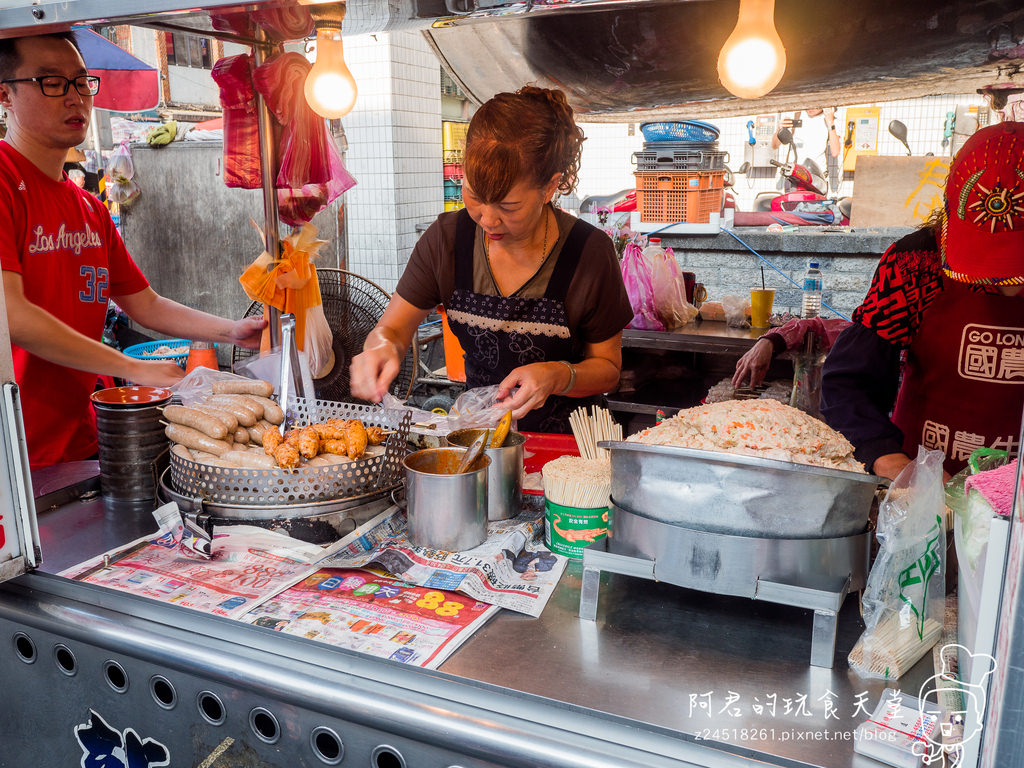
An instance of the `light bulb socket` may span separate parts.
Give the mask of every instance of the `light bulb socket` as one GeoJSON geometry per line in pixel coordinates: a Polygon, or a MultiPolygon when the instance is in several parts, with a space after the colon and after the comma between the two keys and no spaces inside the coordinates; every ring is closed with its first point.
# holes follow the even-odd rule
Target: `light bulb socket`
{"type": "Polygon", "coordinates": [[[334,18],[329,19],[325,18],[326,19],[315,19],[314,23],[316,31],[324,30],[341,31],[342,27],[342,20],[334,18]]]}

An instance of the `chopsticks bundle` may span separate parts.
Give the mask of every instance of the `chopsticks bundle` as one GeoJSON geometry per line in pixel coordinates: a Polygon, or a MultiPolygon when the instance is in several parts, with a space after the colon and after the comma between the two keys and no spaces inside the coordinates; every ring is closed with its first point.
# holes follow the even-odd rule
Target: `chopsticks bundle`
{"type": "Polygon", "coordinates": [[[542,469],[543,485],[545,497],[556,504],[579,509],[591,509],[607,507],[610,502],[610,490],[611,482],[609,461],[602,459],[591,459],[568,455],[564,455],[546,463],[542,469]]]}
{"type": "Polygon", "coordinates": [[[919,638],[915,623],[900,628],[899,616],[895,613],[889,613],[874,626],[866,630],[848,655],[850,667],[887,679],[897,679],[907,672],[939,639],[943,626],[934,619],[926,619],[923,628],[923,636],[919,638]]]}
{"type": "Polygon", "coordinates": [[[597,447],[597,443],[601,441],[621,441],[623,437],[622,426],[614,422],[608,410],[596,406],[592,406],[589,413],[585,407],[578,408],[570,414],[569,420],[571,428],[582,457],[588,459],[609,458],[609,450],[597,447]]]}

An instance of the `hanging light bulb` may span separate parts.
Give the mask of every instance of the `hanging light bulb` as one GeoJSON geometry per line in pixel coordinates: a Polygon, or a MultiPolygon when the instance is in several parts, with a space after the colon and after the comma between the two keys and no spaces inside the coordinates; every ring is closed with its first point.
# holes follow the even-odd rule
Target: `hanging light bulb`
{"type": "MultiPolygon", "coordinates": [[[[344,60],[341,32],[341,19],[316,19],[316,60],[306,78],[304,86],[304,94],[307,102],[313,111],[328,119],[337,119],[349,113],[355,104],[358,90],[355,81],[344,60]]],[[[344,14],[344,7],[342,7],[342,19],[344,14]]]]}
{"type": "Polygon", "coordinates": [[[734,29],[722,48],[718,58],[717,67],[720,80],[727,90],[741,98],[756,98],[768,93],[779,83],[785,70],[786,62],[785,50],[774,24],[774,0],[740,0],[738,20],[734,29]]]}

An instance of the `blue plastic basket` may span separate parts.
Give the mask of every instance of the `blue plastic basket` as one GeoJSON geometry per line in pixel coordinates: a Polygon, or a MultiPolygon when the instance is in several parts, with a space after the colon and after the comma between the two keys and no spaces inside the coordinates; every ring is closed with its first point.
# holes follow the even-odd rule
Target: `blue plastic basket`
{"type": "Polygon", "coordinates": [[[701,121],[685,120],[683,121],[641,123],[640,128],[646,141],[652,142],[661,141],[696,141],[701,142],[716,141],[721,131],[715,126],[701,121]]]}
{"type": "Polygon", "coordinates": [[[188,349],[191,343],[188,339],[164,339],[132,345],[123,350],[124,354],[135,359],[148,360],[172,360],[185,369],[188,355],[188,349]],[[181,347],[185,348],[185,352],[165,353],[156,353],[155,351],[164,346],[174,349],[181,347]]]}

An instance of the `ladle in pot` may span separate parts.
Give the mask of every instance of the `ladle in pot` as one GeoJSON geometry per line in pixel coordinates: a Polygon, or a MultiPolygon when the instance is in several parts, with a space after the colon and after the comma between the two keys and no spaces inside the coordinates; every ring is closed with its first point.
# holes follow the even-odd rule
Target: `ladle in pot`
{"type": "Polygon", "coordinates": [[[490,429],[484,429],[481,433],[466,450],[455,473],[460,474],[466,472],[476,461],[482,455],[487,444],[490,433],[490,429]]]}

